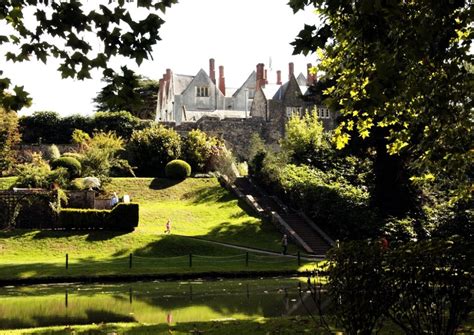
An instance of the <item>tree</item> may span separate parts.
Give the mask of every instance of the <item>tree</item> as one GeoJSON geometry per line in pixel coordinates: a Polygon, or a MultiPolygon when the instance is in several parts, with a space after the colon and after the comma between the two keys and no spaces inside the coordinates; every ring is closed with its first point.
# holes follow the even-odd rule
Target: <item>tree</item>
{"type": "Polygon", "coordinates": [[[107,111],[112,112],[127,111],[137,117],[144,119],[154,119],[156,109],[158,86],[158,82],[140,76],[122,66],[122,74],[114,73],[106,76],[101,80],[106,84],[101,90],[93,101],[96,105],[97,111],[107,111]]]}
{"type": "Polygon", "coordinates": [[[18,120],[17,116],[15,112],[8,111],[0,106],[0,176],[2,176],[4,172],[8,171],[12,167],[14,163],[14,155],[13,146],[19,142],[20,138],[18,127],[18,120]]]}
{"type": "Polygon", "coordinates": [[[127,145],[127,153],[130,164],[137,168],[137,174],[141,176],[160,176],[164,175],[164,171],[166,164],[175,159],[179,158],[181,154],[181,139],[179,134],[173,129],[167,128],[162,125],[156,125],[149,128],[134,131],[127,145]]]}
{"type": "MultiPolygon", "coordinates": [[[[60,59],[59,70],[64,78],[74,78],[81,79],[90,78],[91,69],[102,69],[104,76],[113,74],[108,64],[111,57],[122,56],[133,59],[140,65],[144,59],[148,59],[151,55],[152,48],[159,39],[158,30],[164,22],[156,13],[163,12],[178,0],[137,0],[136,6],[150,11],[149,15],[142,19],[130,13],[131,4],[124,0],[108,1],[107,5],[99,3],[94,4],[92,9],[86,9],[82,1],[18,0],[7,0],[0,3],[0,24],[7,25],[11,33],[0,33],[0,45],[6,46],[6,59],[16,62],[28,61],[32,56],[46,64],[49,56],[60,59]],[[98,40],[102,43],[99,50],[91,48],[98,40]]],[[[30,103],[31,99],[21,86],[12,86],[11,80],[3,76],[0,68],[0,106],[13,110],[18,110],[30,103]]]]}
{"type": "Polygon", "coordinates": [[[468,1],[459,0],[381,1],[357,0],[291,0],[290,5],[295,12],[309,5],[314,5],[322,20],[320,26],[306,25],[293,44],[297,53],[318,52],[321,62],[317,69],[335,83],[324,91],[326,104],[342,113],[342,120],[336,131],[335,138],[338,148],[343,148],[357,136],[376,151],[375,167],[377,204],[388,214],[402,215],[416,207],[416,194],[413,190],[413,182],[436,182],[443,185],[452,201],[462,198],[470,198],[473,163],[474,126],[472,117],[474,84],[473,57],[471,51],[473,10],[468,1]]]}

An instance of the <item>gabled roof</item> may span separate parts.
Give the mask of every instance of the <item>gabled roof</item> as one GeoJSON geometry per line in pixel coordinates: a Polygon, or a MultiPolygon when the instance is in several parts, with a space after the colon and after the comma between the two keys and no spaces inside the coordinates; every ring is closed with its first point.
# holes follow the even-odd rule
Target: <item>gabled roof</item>
{"type": "Polygon", "coordinates": [[[173,74],[173,79],[174,95],[181,95],[184,91],[187,88],[194,78],[194,76],[176,74],[173,74]]]}
{"type": "MultiPolygon", "coordinates": [[[[200,69],[196,75],[197,76],[194,76],[185,89],[181,94],[183,94],[191,87],[194,82],[199,80],[200,79],[204,79],[210,85],[211,85],[215,86],[208,74],[202,69],[200,69]]],[[[218,90],[221,95],[222,93],[218,90]]]]}
{"type": "Polygon", "coordinates": [[[299,86],[306,86],[307,84],[307,78],[303,75],[305,74],[301,73],[296,78],[296,80],[299,86]]]}
{"type": "Polygon", "coordinates": [[[255,89],[256,85],[256,73],[254,70],[249,76],[247,79],[240,88],[237,89],[233,95],[233,97],[237,96],[240,92],[246,88],[251,88],[255,89]]]}
{"type": "Polygon", "coordinates": [[[278,91],[281,89],[281,85],[272,84],[268,84],[263,87],[262,90],[264,94],[264,95],[267,100],[271,99],[275,99],[275,95],[276,96],[278,91]]]}

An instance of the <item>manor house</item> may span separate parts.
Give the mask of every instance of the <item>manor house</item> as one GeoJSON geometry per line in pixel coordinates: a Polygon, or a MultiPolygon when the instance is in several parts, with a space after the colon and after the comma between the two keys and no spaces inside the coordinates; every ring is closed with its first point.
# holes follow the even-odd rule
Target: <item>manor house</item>
{"type": "Polygon", "coordinates": [[[226,85],[223,65],[218,67],[218,77],[216,77],[215,60],[210,58],[208,73],[201,68],[196,75],[182,75],[173,73],[172,69],[167,69],[159,83],[159,88],[156,115],[156,121],[167,124],[184,133],[192,129],[200,129],[210,134],[223,138],[234,150],[238,154],[245,156],[245,150],[241,150],[247,143],[251,134],[256,132],[269,144],[277,145],[279,140],[284,134],[286,124],[289,117],[296,114],[300,116],[307,111],[317,108],[318,115],[327,131],[336,127],[336,114],[332,112],[325,106],[315,106],[310,99],[305,99],[305,94],[309,94],[308,89],[317,80],[316,76],[310,73],[311,64],[307,64],[307,76],[301,73],[295,77],[293,63],[289,63],[287,80],[282,82],[282,73],[279,69],[273,79],[268,77],[268,73],[263,63],[259,63],[239,88],[230,90],[226,85]]]}

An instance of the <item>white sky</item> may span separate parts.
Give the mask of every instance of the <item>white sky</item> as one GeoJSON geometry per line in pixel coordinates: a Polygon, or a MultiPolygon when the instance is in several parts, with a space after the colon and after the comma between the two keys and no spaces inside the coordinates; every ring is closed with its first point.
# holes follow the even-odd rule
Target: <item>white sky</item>
{"type": "MultiPolygon", "coordinates": [[[[303,27],[304,23],[313,24],[316,20],[316,15],[310,10],[294,15],[286,0],[180,0],[180,2],[168,9],[164,18],[166,22],[159,31],[162,40],[154,47],[153,60],[144,62],[139,68],[133,63],[126,63],[138,73],[156,80],[160,79],[167,68],[171,68],[174,73],[194,75],[202,68],[208,73],[209,58],[214,58],[216,62],[216,76],[218,76],[218,65],[225,65],[226,87],[239,87],[259,63],[265,63],[265,68],[269,69],[269,59],[271,58],[273,71],[282,70],[282,80],[286,80],[288,76],[288,62],[295,62],[295,74],[302,72],[306,75],[306,63],[315,63],[315,56],[292,56],[293,48],[289,45],[303,27]]],[[[53,59],[48,61],[48,65],[33,61],[16,64],[2,61],[1,69],[17,85],[23,85],[33,98],[33,105],[28,109],[22,109],[20,116],[39,110],[57,111],[62,115],[93,113],[92,99],[102,87],[100,72],[96,72],[91,80],[82,81],[72,80],[62,80],[60,75],[56,70],[58,63],[53,59]]],[[[275,73],[269,73],[269,81],[273,83],[276,79],[275,73]]],[[[113,64],[118,68],[122,64],[117,60],[113,64]]]]}

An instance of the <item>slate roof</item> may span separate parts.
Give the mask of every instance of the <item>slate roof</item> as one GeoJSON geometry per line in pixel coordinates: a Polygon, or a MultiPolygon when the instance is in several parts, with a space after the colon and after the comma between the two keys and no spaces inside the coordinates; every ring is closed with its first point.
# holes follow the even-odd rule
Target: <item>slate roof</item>
{"type": "Polygon", "coordinates": [[[187,75],[173,74],[174,94],[177,95],[181,95],[184,91],[187,88],[194,78],[194,76],[187,75]]]}

